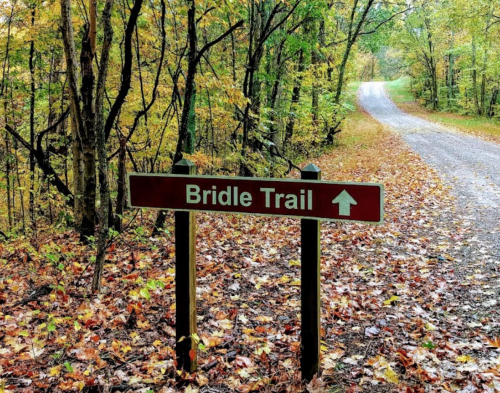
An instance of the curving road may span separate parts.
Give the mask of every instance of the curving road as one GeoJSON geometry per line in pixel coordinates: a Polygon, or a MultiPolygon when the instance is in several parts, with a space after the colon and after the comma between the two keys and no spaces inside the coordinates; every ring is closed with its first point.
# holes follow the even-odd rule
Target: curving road
{"type": "Polygon", "coordinates": [[[500,145],[482,140],[444,127],[404,113],[388,98],[384,88],[384,82],[368,82],[361,85],[359,93],[359,101],[361,105],[373,118],[399,132],[407,143],[428,163],[435,167],[443,176],[446,182],[451,185],[453,191],[459,202],[460,208],[475,225],[478,230],[478,237],[493,246],[495,256],[500,258],[500,145]]]}

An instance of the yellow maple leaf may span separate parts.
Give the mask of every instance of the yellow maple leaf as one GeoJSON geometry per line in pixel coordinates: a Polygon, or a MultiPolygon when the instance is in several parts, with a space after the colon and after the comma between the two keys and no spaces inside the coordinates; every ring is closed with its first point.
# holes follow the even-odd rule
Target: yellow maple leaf
{"type": "Polygon", "coordinates": [[[389,366],[388,365],[384,373],[384,379],[389,382],[391,383],[395,383],[395,384],[399,383],[399,381],[397,373],[389,366]]]}
{"type": "Polygon", "coordinates": [[[153,346],[156,347],[158,347],[162,345],[162,342],[160,340],[156,340],[153,342],[153,346]]]}
{"type": "Polygon", "coordinates": [[[82,391],[85,386],[85,383],[82,381],[75,381],[74,383],[73,381],[72,387],[77,389],[78,391],[82,391]]]}
{"type": "Polygon", "coordinates": [[[390,305],[395,302],[399,300],[399,296],[395,296],[395,295],[393,296],[389,299],[388,299],[383,302],[385,306],[386,305],[390,305]]]}
{"type": "Polygon", "coordinates": [[[125,354],[131,351],[132,349],[131,347],[127,345],[127,346],[122,347],[121,349],[123,352],[125,354]]]}
{"type": "Polygon", "coordinates": [[[470,362],[474,360],[471,356],[467,355],[463,355],[456,357],[456,359],[459,362],[465,363],[470,362]]]}
{"type": "Polygon", "coordinates": [[[58,366],[51,367],[49,373],[50,376],[59,376],[62,368],[62,365],[58,365],[58,366]]]}
{"type": "Polygon", "coordinates": [[[280,282],[285,283],[289,282],[291,280],[289,276],[285,275],[283,276],[279,279],[280,282]]]}

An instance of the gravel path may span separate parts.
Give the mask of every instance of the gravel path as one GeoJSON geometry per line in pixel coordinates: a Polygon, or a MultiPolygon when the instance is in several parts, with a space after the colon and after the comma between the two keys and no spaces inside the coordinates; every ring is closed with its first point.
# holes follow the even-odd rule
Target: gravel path
{"type": "Polygon", "coordinates": [[[482,140],[477,138],[404,113],[388,98],[384,88],[384,82],[368,82],[361,85],[359,93],[360,104],[373,118],[399,132],[407,143],[429,164],[435,167],[443,176],[445,182],[451,186],[453,193],[457,199],[459,212],[462,218],[471,222],[475,230],[478,241],[487,246],[490,261],[497,265],[500,261],[500,145],[482,140]]]}

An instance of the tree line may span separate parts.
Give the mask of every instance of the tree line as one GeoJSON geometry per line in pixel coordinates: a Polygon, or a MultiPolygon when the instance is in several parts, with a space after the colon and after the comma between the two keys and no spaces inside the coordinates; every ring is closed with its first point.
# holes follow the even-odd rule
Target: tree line
{"type": "Polygon", "coordinates": [[[412,90],[416,98],[432,109],[441,109],[492,118],[499,116],[498,103],[500,87],[500,43],[498,39],[500,32],[500,5],[497,1],[481,0],[447,0],[443,1],[429,0],[419,0],[414,2],[414,8],[396,23],[399,28],[386,42],[385,50],[378,53],[384,53],[386,70],[398,71],[402,71],[411,77],[412,90]],[[393,47],[391,51],[387,52],[387,46],[393,47]]]}

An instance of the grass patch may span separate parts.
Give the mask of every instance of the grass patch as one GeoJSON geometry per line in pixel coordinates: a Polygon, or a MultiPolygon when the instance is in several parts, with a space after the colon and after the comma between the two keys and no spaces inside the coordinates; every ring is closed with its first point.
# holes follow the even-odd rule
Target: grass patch
{"type": "Polygon", "coordinates": [[[345,92],[345,103],[350,106],[357,108],[357,93],[362,82],[360,81],[351,81],[346,85],[345,92]]]}
{"type": "Polygon", "coordinates": [[[494,137],[496,139],[500,140],[500,122],[496,119],[489,119],[481,117],[468,116],[450,113],[439,112],[437,113],[428,113],[428,119],[447,125],[455,127],[463,131],[478,134],[482,134],[494,137]]]}
{"type": "Polygon", "coordinates": [[[465,132],[480,136],[485,136],[490,139],[500,142],[500,121],[497,119],[492,119],[476,116],[469,116],[446,112],[434,112],[427,109],[420,105],[414,100],[410,90],[410,77],[403,77],[394,81],[386,82],[385,86],[388,93],[392,100],[403,110],[407,113],[447,126],[453,127],[465,132]]]}
{"type": "Polygon", "coordinates": [[[410,78],[406,76],[393,81],[387,82],[385,83],[385,87],[389,94],[391,98],[396,104],[410,102],[415,102],[414,98],[410,90],[410,78]]]}

